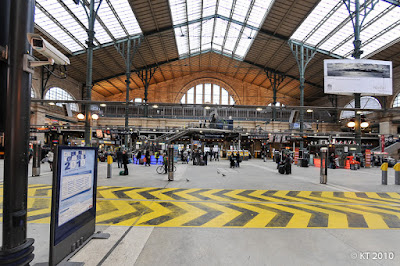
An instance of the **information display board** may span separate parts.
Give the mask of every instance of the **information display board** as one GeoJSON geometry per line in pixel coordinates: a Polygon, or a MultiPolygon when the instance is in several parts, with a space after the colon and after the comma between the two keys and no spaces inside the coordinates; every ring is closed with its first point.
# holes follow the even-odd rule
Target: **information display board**
{"type": "Polygon", "coordinates": [[[95,229],[96,202],[97,172],[97,148],[85,147],[68,147],[58,146],[56,153],[53,177],[52,206],[50,246],[50,265],[54,265],[58,263],[85,241],[94,233],[95,229]]]}
{"type": "Polygon", "coordinates": [[[392,62],[388,61],[361,59],[326,59],[324,62],[324,93],[328,94],[351,95],[355,93],[359,93],[363,95],[392,95],[393,91],[392,86],[393,81],[392,74],[392,62]]]}

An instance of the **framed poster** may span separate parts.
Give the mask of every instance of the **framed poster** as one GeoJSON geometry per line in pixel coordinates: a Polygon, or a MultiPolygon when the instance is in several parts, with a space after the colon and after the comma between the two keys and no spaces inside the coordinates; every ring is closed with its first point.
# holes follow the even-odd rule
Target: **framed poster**
{"type": "Polygon", "coordinates": [[[87,147],[76,147],[58,146],[55,155],[53,178],[52,203],[50,231],[50,265],[54,265],[58,263],[68,255],[72,251],[74,246],[87,240],[95,231],[97,173],[97,148],[87,147]]]}

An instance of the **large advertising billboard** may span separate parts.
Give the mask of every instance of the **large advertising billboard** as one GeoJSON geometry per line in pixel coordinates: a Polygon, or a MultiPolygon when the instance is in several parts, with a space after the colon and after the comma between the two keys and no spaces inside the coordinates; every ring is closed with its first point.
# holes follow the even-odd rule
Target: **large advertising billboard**
{"type": "Polygon", "coordinates": [[[324,61],[324,92],[327,94],[350,95],[357,93],[364,95],[372,95],[376,96],[381,95],[392,95],[393,93],[392,85],[393,81],[392,74],[392,62],[388,61],[384,61],[363,59],[328,59],[324,61]]]}

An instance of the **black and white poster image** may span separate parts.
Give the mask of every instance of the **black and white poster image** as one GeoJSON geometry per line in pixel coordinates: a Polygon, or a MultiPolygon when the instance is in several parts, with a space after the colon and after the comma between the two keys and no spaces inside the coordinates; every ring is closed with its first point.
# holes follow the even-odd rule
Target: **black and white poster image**
{"type": "Polygon", "coordinates": [[[360,93],[363,95],[392,95],[392,61],[386,61],[363,59],[329,59],[324,61],[324,92],[328,94],[349,95],[356,93],[360,93]]]}

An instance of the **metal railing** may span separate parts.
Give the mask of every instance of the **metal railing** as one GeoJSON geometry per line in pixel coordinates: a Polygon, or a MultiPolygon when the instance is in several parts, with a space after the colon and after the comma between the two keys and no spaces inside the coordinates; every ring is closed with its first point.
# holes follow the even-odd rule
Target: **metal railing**
{"type": "MultiPolygon", "coordinates": [[[[216,113],[219,118],[247,121],[271,121],[273,117],[272,107],[266,107],[261,111],[257,111],[256,108],[228,107],[218,106],[207,109],[202,106],[186,105],[171,105],[169,106],[160,106],[156,108],[149,106],[148,117],[153,118],[182,119],[205,120],[209,120],[212,114],[216,113]]],[[[305,122],[316,122],[317,120],[320,122],[336,122],[332,111],[322,110],[314,110],[314,112],[309,113],[305,112],[304,119],[305,122]]],[[[104,107],[100,107],[100,112],[103,117],[124,117],[125,113],[125,106],[108,106],[104,107]]],[[[285,108],[276,108],[276,121],[288,122],[293,110],[285,108]]],[[[134,105],[129,107],[129,117],[144,117],[144,105],[134,105]]]]}

